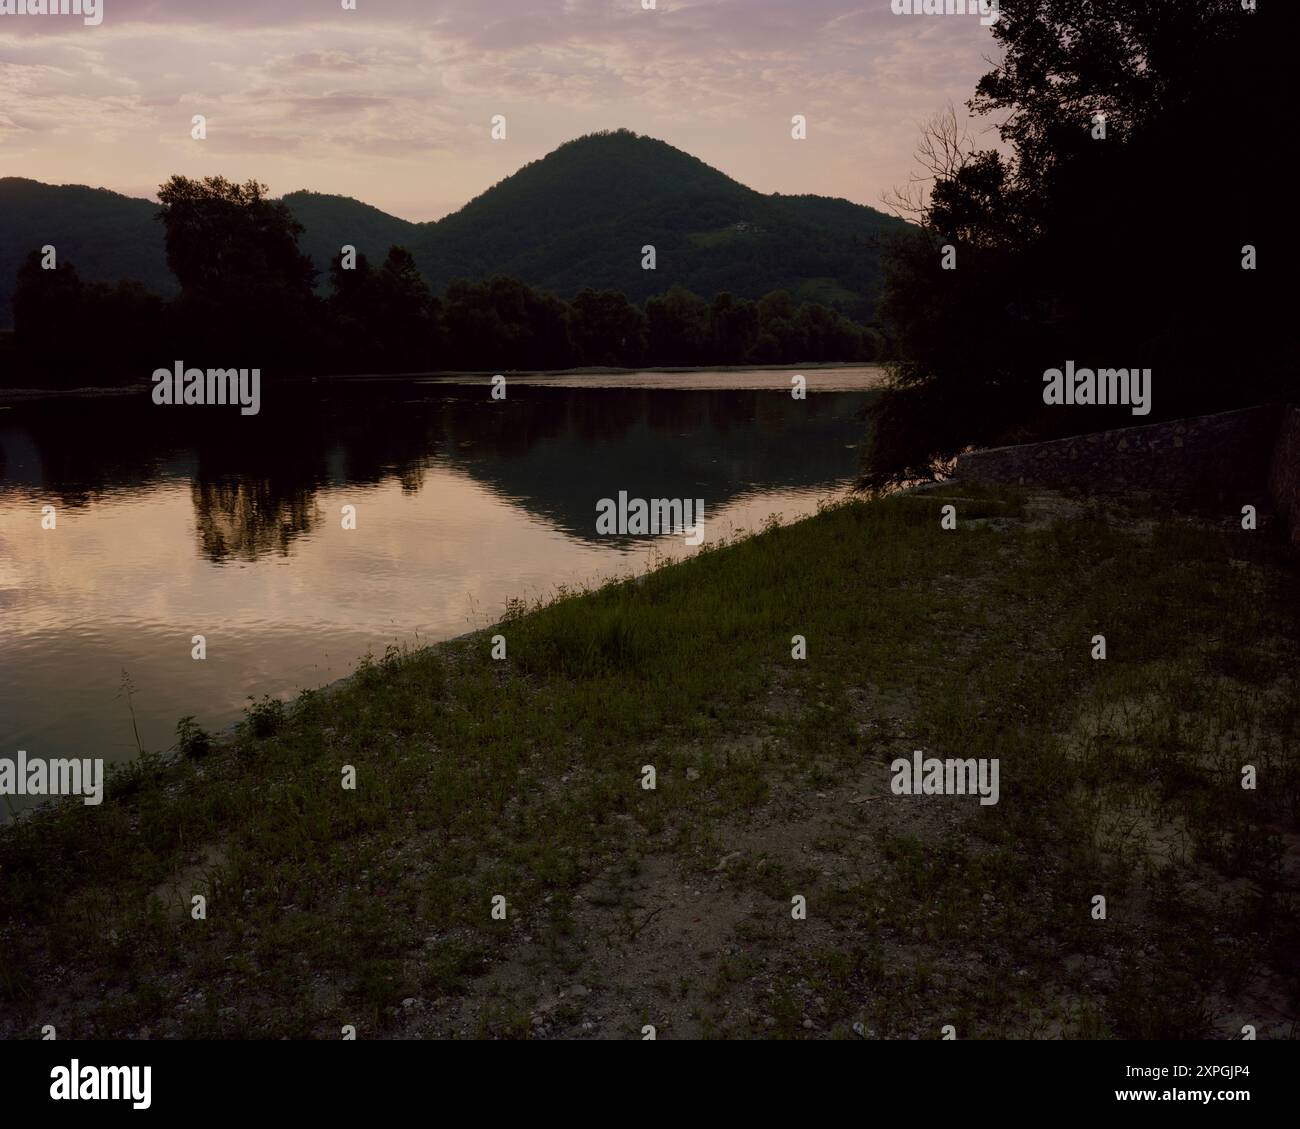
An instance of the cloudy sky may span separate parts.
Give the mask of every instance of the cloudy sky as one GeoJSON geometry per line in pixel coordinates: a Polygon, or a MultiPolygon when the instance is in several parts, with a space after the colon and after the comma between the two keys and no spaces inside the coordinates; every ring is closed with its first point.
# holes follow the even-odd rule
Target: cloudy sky
{"type": "Polygon", "coordinates": [[[302,188],[353,196],[410,220],[437,219],[564,141],[595,130],[624,127],[668,141],[762,192],[819,193],[879,206],[881,194],[913,173],[918,125],[950,101],[961,107],[997,52],[989,31],[973,16],[897,16],[887,0],[659,0],[655,10],[642,10],[642,0],[356,0],[356,10],[343,10],[342,0],[103,0],[103,22],[93,27],[72,16],[0,15],[0,173],[59,183],[82,183],[149,197],[171,173],[262,179],[276,195],[302,188]],[[798,144],[790,139],[790,118],[806,114],[810,138],[798,144]],[[507,140],[492,141],[489,122],[495,113],[507,116],[507,140]],[[191,140],[191,118],[207,115],[208,140],[191,140]]]}

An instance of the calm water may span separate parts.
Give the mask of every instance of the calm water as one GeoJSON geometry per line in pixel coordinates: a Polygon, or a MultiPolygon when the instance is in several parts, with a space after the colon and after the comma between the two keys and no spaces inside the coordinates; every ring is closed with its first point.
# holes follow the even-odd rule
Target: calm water
{"type": "Polygon", "coordinates": [[[596,533],[596,503],[601,497],[703,498],[706,541],[758,526],[773,512],[793,520],[845,487],[857,469],[865,408],[880,371],[867,368],[810,374],[808,400],[792,400],[788,372],[513,378],[506,401],[490,401],[486,385],[424,378],[263,387],[261,414],[242,418],[234,407],[158,407],[146,396],[31,401],[0,408],[0,756],[131,758],[136,747],[121,677],[129,675],[140,736],[146,748],[169,749],[178,717],[191,714],[211,730],[237,720],[251,695],[289,696],[349,674],[360,657],[394,643],[438,641],[496,621],[510,597],[545,595],[557,586],[643,570],[655,553],[687,554],[682,538],[608,537],[596,533]],[[193,634],[207,636],[207,660],[191,659],[193,634]],[[340,509],[356,506],[357,529],[341,529],[340,509]],[[41,529],[43,505],[56,506],[57,529],[41,529]]]}

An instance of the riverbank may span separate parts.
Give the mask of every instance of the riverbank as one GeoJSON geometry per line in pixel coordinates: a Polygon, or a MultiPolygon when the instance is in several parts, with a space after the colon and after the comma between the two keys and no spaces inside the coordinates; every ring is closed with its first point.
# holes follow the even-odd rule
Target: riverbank
{"type": "Polygon", "coordinates": [[[199,760],[144,762],[115,781],[103,806],[64,805],[0,834],[0,1036],[36,1038],[51,1023],[61,1037],[337,1037],[348,1024],[362,1037],[615,1037],[764,1036],[934,1038],[950,1023],[959,1037],[1238,1037],[1247,1023],[1263,1038],[1294,1037],[1300,928],[1300,710],[1295,556],[1266,533],[1177,515],[1146,499],[1089,503],[1057,493],[952,485],[872,502],[851,502],[634,578],[536,608],[515,604],[503,624],[462,640],[365,664],[350,681],[281,709],[263,702],[233,739],[199,760]],[[894,795],[890,763],[925,754],[1000,761],[1000,797],[894,795]],[[956,506],[957,529],[941,529],[940,506],[956,506]]]}

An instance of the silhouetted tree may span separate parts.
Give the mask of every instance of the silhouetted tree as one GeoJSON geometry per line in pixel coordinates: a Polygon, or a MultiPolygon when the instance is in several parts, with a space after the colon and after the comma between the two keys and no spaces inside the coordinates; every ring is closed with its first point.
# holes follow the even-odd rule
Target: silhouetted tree
{"type": "Polygon", "coordinates": [[[267,198],[265,186],[251,180],[241,185],[217,175],[196,180],[174,175],[158,190],[168,263],[182,288],[174,307],[181,345],[224,361],[255,365],[277,360],[301,367],[310,361],[303,353],[318,315],[313,290],[316,272],[309,257],[297,248],[302,229],[284,203],[267,198]]]}
{"type": "Polygon", "coordinates": [[[527,286],[519,280],[497,276],[483,282],[455,281],[448,288],[442,310],[450,356],[455,366],[464,369],[506,369],[559,368],[571,366],[574,355],[568,334],[568,309],[559,298],[527,286]]]}
{"type": "Polygon", "coordinates": [[[65,261],[50,269],[43,268],[41,251],[33,251],[18,270],[13,300],[15,323],[15,380],[34,378],[44,385],[93,385],[140,378],[152,371],[165,348],[164,301],[135,282],[83,283],[73,262],[65,261]]]}
{"type": "Polygon", "coordinates": [[[667,293],[647,299],[646,308],[650,360],[655,363],[681,365],[705,363],[708,357],[711,338],[708,303],[702,298],[681,287],[673,287],[667,293]]]}
{"type": "Polygon", "coordinates": [[[570,301],[569,331],[579,364],[587,366],[633,366],[642,362],[646,350],[647,328],[645,315],[621,293],[584,288],[570,301]]]}
{"type": "Polygon", "coordinates": [[[751,300],[734,298],[732,294],[724,292],[715,296],[710,313],[710,325],[714,363],[740,365],[752,360],[759,334],[759,322],[757,305],[751,300]]]}
{"type": "Polygon", "coordinates": [[[969,108],[979,114],[998,114],[1009,153],[975,150],[941,117],[927,133],[934,185],[920,213],[923,231],[899,238],[888,257],[882,311],[898,350],[894,387],[878,401],[863,481],[875,487],[932,473],[933,462],[970,446],[1136,421],[1127,411],[1088,416],[1044,409],[1041,374],[1065,361],[1153,369],[1153,413],[1142,422],[1242,405],[1294,390],[1295,334],[1267,268],[1242,270],[1243,247],[1276,241],[1280,148],[1267,115],[1252,108],[1282,103],[1282,50],[1263,13],[1244,10],[1240,1],[1121,0],[1003,0],[993,34],[1003,50],[1002,62],[981,79],[969,108]],[[943,270],[941,248],[955,251],[956,270],[943,270]]]}

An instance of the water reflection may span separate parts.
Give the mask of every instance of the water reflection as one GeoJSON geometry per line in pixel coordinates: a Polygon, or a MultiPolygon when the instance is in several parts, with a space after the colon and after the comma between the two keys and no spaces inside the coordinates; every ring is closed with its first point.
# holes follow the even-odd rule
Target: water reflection
{"type": "Polygon", "coordinates": [[[274,480],[263,478],[244,481],[223,480],[213,481],[197,480],[190,489],[196,515],[196,529],[200,551],[208,560],[219,561],[231,556],[251,562],[271,552],[287,555],[293,540],[311,530],[321,516],[312,490],[302,489],[289,493],[282,484],[278,491],[274,480]]]}

